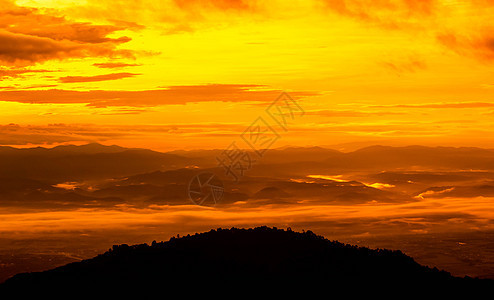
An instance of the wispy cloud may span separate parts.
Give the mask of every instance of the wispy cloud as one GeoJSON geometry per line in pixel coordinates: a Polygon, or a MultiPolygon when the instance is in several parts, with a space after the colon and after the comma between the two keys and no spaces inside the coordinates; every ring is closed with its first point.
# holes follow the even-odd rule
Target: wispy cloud
{"type": "MultiPolygon", "coordinates": [[[[42,125],[22,125],[11,123],[13,124],[0,125],[0,145],[38,145],[83,142],[101,142],[118,139],[146,137],[160,135],[194,135],[206,137],[210,135],[221,133],[228,136],[238,136],[238,132],[244,129],[244,124],[201,123],[189,124],[138,125],[109,125],[87,124],[67,124],[61,123],[42,125]]],[[[106,113],[101,114],[106,115],[138,114],[148,112],[148,110],[142,109],[134,109],[122,108],[106,113]]]]}
{"type": "Polygon", "coordinates": [[[110,73],[112,74],[107,74],[91,76],[68,76],[59,78],[59,81],[63,83],[72,83],[89,82],[102,81],[115,80],[132,77],[136,76],[141,74],[131,73],[110,73]]]}
{"type": "Polygon", "coordinates": [[[18,68],[15,67],[11,68],[0,68],[0,79],[7,78],[15,78],[22,77],[28,74],[35,73],[39,73],[52,72],[49,70],[42,69],[38,69],[18,68]]]}
{"type": "Polygon", "coordinates": [[[380,108],[420,108],[441,109],[452,109],[456,108],[460,109],[471,108],[487,108],[494,107],[494,103],[486,102],[457,102],[453,103],[440,103],[418,104],[407,104],[385,105],[372,105],[367,107],[380,108]]]}
{"type": "Polygon", "coordinates": [[[418,1],[406,0],[388,0],[378,1],[356,0],[317,0],[322,2],[327,9],[340,15],[383,28],[394,30],[418,30],[429,33],[437,37],[437,41],[460,55],[473,56],[481,60],[490,61],[494,59],[494,36],[489,21],[492,17],[492,11],[493,5],[492,1],[456,1],[422,0],[418,1]]]}
{"type": "MultiPolygon", "coordinates": [[[[0,100],[25,103],[86,103],[95,107],[118,106],[152,106],[172,104],[180,104],[217,101],[224,102],[241,102],[245,101],[264,102],[270,102],[277,98],[282,91],[274,89],[267,89],[261,85],[235,84],[211,84],[207,85],[173,86],[154,90],[126,91],[95,90],[87,91],[63,90],[56,89],[46,90],[14,91],[0,91],[0,100]]],[[[79,82],[105,80],[116,79],[126,77],[121,75],[128,73],[119,73],[120,75],[112,75],[105,77],[70,77],[64,82],[79,82]]],[[[296,98],[313,96],[318,94],[311,92],[292,92],[291,95],[296,98]]]]}
{"type": "Polygon", "coordinates": [[[99,68],[111,68],[109,69],[118,68],[130,67],[137,66],[141,66],[138,64],[127,63],[117,62],[110,62],[106,63],[94,63],[93,66],[95,66],[99,68]]]}
{"type": "Polygon", "coordinates": [[[415,19],[427,17],[433,15],[439,2],[435,0],[422,0],[418,1],[408,0],[390,0],[378,1],[356,0],[319,0],[329,9],[339,14],[362,21],[373,23],[380,26],[391,29],[397,29],[405,27],[412,27],[417,23],[415,19]]]}
{"type": "Polygon", "coordinates": [[[328,117],[344,117],[353,118],[368,117],[375,116],[396,115],[401,115],[405,114],[401,112],[381,111],[377,111],[375,112],[369,111],[347,110],[314,110],[310,111],[306,111],[304,115],[310,115],[328,117]]]}

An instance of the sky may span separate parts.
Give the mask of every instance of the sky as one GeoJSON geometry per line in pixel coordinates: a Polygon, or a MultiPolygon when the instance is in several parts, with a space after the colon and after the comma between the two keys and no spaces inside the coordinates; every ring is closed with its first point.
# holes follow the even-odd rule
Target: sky
{"type": "Polygon", "coordinates": [[[494,35],[490,21],[494,15],[494,1],[490,0],[307,0],[303,1],[207,0],[122,1],[0,0],[0,144],[18,147],[49,146],[95,142],[159,150],[225,148],[261,116],[281,137],[274,146],[332,146],[344,150],[371,144],[494,147],[492,136],[494,113],[493,90],[494,35]],[[289,126],[280,126],[266,111],[282,92],[287,92],[305,113],[289,118],[289,126]]]}
{"type": "MultiPolygon", "coordinates": [[[[414,145],[494,148],[494,29],[494,0],[111,0],[0,0],[0,146],[27,147],[96,143],[168,151],[182,149],[228,149],[234,141],[239,148],[250,148],[254,131],[271,133],[264,147],[307,146],[325,146],[348,152],[370,145],[414,145]]],[[[216,210],[192,205],[136,207],[90,208],[30,211],[12,211],[0,206],[1,234],[15,242],[0,245],[0,256],[19,240],[31,239],[35,250],[43,239],[71,248],[97,244],[99,253],[113,243],[149,242],[156,238],[207,230],[215,226],[252,226],[264,224],[314,230],[319,233],[359,244],[400,249],[434,264],[441,260],[428,254],[443,251],[442,260],[453,256],[443,249],[457,250],[467,244],[469,256],[484,250],[486,259],[473,265],[460,254],[457,261],[443,265],[460,274],[469,274],[466,265],[477,268],[471,274],[492,274],[493,252],[483,234],[493,230],[491,165],[480,175],[462,174],[467,182],[447,182],[429,179],[449,175],[440,172],[473,172],[478,170],[457,170],[456,164],[446,171],[433,165],[423,171],[413,164],[423,149],[401,162],[404,174],[396,174],[398,179],[420,172],[424,191],[412,201],[339,205],[300,202],[296,205],[265,205],[259,208],[240,203],[216,210]],[[415,253],[410,249],[411,241],[395,241],[396,234],[429,234],[430,241],[418,240],[415,253]],[[463,233],[470,241],[454,235],[453,247],[435,236],[463,233]],[[370,238],[390,237],[390,244],[371,244],[370,238]],[[443,191],[431,189],[447,185],[443,191]],[[78,241],[65,243],[69,237],[78,241]]],[[[395,181],[373,181],[375,177],[340,178],[340,173],[303,173],[312,180],[361,181],[370,189],[393,190],[395,181]]],[[[370,151],[363,161],[378,161],[379,157],[370,151]]],[[[478,166],[473,153],[463,164],[478,166]]],[[[286,172],[280,166],[265,173],[286,172]]],[[[4,188],[16,189],[4,180],[4,188]]],[[[414,178],[403,184],[408,189],[414,178]]],[[[400,194],[410,191],[395,187],[400,194]]]]}

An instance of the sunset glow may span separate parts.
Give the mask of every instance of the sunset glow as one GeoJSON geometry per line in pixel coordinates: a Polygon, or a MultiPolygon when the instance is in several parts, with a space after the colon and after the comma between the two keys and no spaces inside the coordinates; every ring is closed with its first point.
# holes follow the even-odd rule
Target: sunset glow
{"type": "MultiPolygon", "coordinates": [[[[271,231],[278,236],[297,236],[291,228],[313,238],[307,230],[353,245],[400,250],[423,265],[444,269],[455,275],[494,279],[494,30],[494,0],[138,0],[0,0],[0,284],[17,273],[43,271],[103,253],[114,245],[158,241],[217,228],[275,226],[271,231]]],[[[270,230],[258,229],[261,235],[270,230]]]]}
{"type": "Polygon", "coordinates": [[[307,112],[280,141],[280,145],[334,145],[347,143],[423,144],[449,146],[469,145],[492,147],[493,110],[492,95],[492,60],[494,56],[488,22],[494,8],[489,1],[391,1],[371,2],[354,0],[266,1],[231,0],[227,1],[92,1],[2,1],[1,42],[0,55],[1,67],[0,107],[1,145],[54,145],[66,143],[97,142],[163,150],[174,148],[222,148],[260,113],[283,89],[296,97],[307,112]],[[310,140],[303,133],[311,131],[310,140]],[[34,132],[37,140],[30,138],[34,132]]]}

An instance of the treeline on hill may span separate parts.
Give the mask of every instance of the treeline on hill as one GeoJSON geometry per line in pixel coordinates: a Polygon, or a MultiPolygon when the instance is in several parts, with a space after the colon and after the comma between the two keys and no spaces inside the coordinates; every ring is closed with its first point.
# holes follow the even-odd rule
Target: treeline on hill
{"type": "Polygon", "coordinates": [[[459,278],[439,269],[422,266],[401,252],[382,249],[373,250],[328,240],[309,231],[301,232],[265,227],[251,229],[218,229],[203,233],[172,238],[166,242],[154,242],[150,245],[144,244],[131,246],[125,245],[116,245],[108,251],[94,258],[70,264],[46,272],[18,274],[4,283],[2,288],[6,290],[55,290],[60,287],[70,288],[81,291],[96,288],[106,290],[126,288],[141,289],[153,293],[153,287],[172,287],[178,283],[202,284],[207,283],[215,284],[230,282],[238,284],[258,282],[322,282],[329,287],[342,283],[364,284],[373,283],[399,284],[412,287],[416,289],[426,285],[460,287],[493,287],[493,281],[468,278],[459,278]]]}

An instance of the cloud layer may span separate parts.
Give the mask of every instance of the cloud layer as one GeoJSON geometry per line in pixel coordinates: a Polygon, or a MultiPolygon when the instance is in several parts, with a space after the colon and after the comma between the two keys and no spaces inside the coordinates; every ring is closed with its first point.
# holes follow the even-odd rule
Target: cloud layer
{"type": "Polygon", "coordinates": [[[471,1],[467,0],[453,1],[429,0],[381,0],[377,1],[361,0],[320,0],[328,10],[363,23],[394,30],[414,30],[426,34],[430,34],[436,37],[438,43],[461,55],[471,56],[484,61],[490,61],[494,59],[494,37],[490,23],[494,10],[493,2],[488,0],[482,1],[471,1]]]}
{"type": "Polygon", "coordinates": [[[41,10],[34,8],[21,7],[8,0],[0,0],[0,13],[2,17],[0,21],[0,63],[11,65],[28,65],[53,59],[63,59],[75,57],[111,56],[126,57],[132,57],[131,51],[117,50],[117,45],[130,41],[130,38],[123,36],[116,38],[110,38],[109,35],[126,28],[109,25],[95,25],[88,23],[70,21],[63,17],[58,16],[59,12],[52,10],[41,10]]]}
{"type": "MultiPolygon", "coordinates": [[[[233,102],[251,101],[260,102],[269,102],[278,97],[281,92],[280,90],[266,90],[257,85],[213,84],[208,85],[182,86],[174,86],[153,90],[131,91],[116,91],[98,90],[86,91],[64,90],[55,89],[49,90],[44,90],[0,91],[0,101],[8,101],[24,103],[87,103],[92,106],[98,107],[115,106],[151,106],[173,104],[183,104],[191,102],[205,102],[210,101],[233,102]]],[[[61,81],[66,82],[82,82],[117,79],[136,75],[128,73],[116,73],[99,76],[90,77],[78,76],[73,76],[62,78],[61,81]]],[[[316,95],[316,93],[306,92],[294,92],[290,94],[294,97],[303,97],[316,95]]]]}

